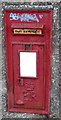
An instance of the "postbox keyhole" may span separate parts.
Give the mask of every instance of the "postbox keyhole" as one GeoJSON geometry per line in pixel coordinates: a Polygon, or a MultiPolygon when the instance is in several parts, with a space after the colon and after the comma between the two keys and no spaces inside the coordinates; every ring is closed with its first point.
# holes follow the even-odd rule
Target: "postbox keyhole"
{"type": "Polygon", "coordinates": [[[25,50],[30,50],[30,44],[25,44],[25,50]]]}

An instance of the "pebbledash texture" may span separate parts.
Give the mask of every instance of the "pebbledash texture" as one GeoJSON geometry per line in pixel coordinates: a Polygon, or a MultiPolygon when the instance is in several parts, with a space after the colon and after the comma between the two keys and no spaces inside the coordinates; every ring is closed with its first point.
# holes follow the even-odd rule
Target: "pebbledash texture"
{"type": "Polygon", "coordinates": [[[60,114],[60,106],[59,108],[60,104],[61,106],[59,97],[60,91],[59,93],[59,88],[61,88],[59,83],[59,29],[60,31],[59,26],[59,11],[60,3],[58,2],[30,2],[32,3],[28,2],[17,2],[18,1],[16,0],[16,2],[9,2],[10,1],[8,0],[8,2],[2,2],[1,1],[0,7],[2,11],[2,13],[0,10],[1,22],[0,20],[0,25],[2,24],[1,28],[0,29],[0,37],[2,40],[0,44],[0,49],[2,44],[2,55],[1,59],[2,63],[2,77],[0,78],[1,82],[2,88],[0,86],[0,93],[2,93],[2,101],[0,98],[0,102],[2,103],[1,111],[3,112],[1,113],[2,117],[0,118],[43,118],[41,119],[46,118],[57,118],[59,119],[61,115],[60,114]],[[25,9],[30,10],[28,9],[32,10],[36,9],[37,11],[37,9],[41,10],[43,9],[47,10],[51,9],[53,10],[52,23],[52,49],[51,64],[51,80],[50,95],[50,114],[48,115],[33,114],[29,113],[18,113],[8,112],[7,107],[7,95],[8,87],[7,82],[6,67],[6,49],[5,44],[4,29],[4,10],[6,9],[10,10],[8,9],[14,10],[12,9],[20,10],[25,9]]]}

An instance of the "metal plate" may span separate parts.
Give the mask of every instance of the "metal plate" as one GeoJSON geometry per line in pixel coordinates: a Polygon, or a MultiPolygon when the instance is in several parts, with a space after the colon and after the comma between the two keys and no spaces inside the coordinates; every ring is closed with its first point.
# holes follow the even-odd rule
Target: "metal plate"
{"type": "Polygon", "coordinates": [[[38,29],[14,29],[14,34],[42,34],[42,30],[38,29]]]}

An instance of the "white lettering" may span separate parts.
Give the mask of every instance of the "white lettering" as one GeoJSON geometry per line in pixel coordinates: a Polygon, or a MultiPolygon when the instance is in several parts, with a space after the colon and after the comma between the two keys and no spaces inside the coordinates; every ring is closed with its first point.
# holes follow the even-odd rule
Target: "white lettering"
{"type": "MultiPolygon", "coordinates": [[[[38,19],[36,14],[33,14],[33,15],[25,13],[26,14],[22,14],[16,13],[18,14],[14,13],[10,13],[10,20],[17,20],[24,21],[28,22],[35,21],[39,22],[39,19],[38,19]]],[[[39,18],[42,18],[43,16],[44,15],[39,15],[39,18]]]]}

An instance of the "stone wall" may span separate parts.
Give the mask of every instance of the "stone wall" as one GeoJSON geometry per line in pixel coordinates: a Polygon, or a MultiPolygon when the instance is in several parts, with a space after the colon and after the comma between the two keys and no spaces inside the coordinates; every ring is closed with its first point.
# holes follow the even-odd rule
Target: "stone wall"
{"type": "Polygon", "coordinates": [[[31,1],[27,0],[12,0],[14,1],[10,0],[1,0],[1,2],[52,2],[50,3],[55,2],[60,2],[61,0],[29,0],[31,1]]]}
{"type": "MultiPolygon", "coordinates": [[[[0,17],[1,15],[0,20],[0,65],[1,63],[0,72],[0,98],[3,98],[1,99],[0,100],[0,110],[3,112],[0,112],[0,118],[33,118],[31,119],[36,118],[57,118],[57,120],[61,117],[60,112],[60,108],[59,110],[61,103],[60,104],[61,97],[59,100],[60,91],[58,90],[61,90],[61,83],[59,79],[59,44],[59,40],[61,37],[59,33],[60,33],[59,24],[59,11],[61,3],[57,2],[54,0],[53,1],[55,2],[52,2],[52,0],[48,0],[48,2],[42,2],[42,0],[41,1],[40,3],[40,0],[37,1],[39,2],[31,2],[33,1],[28,2],[24,1],[26,2],[19,2],[19,0],[18,1],[17,3],[17,0],[13,0],[13,3],[12,0],[7,0],[3,1],[3,0],[0,2],[0,17]],[[51,97],[50,106],[50,114],[48,115],[33,114],[27,113],[16,113],[8,112],[7,107],[7,87],[6,70],[6,66],[5,62],[6,64],[5,58],[6,60],[5,54],[6,50],[5,52],[5,46],[4,29],[4,9],[53,9],[53,13],[52,20],[53,23],[52,28],[52,50],[51,65],[52,65],[51,68],[51,86],[50,99],[51,97]]],[[[60,41],[60,43],[61,46],[61,43],[60,41]]],[[[60,25],[61,27],[61,24],[60,25]]],[[[60,59],[61,61],[61,58],[60,59]]]]}
{"type": "MultiPolygon", "coordinates": [[[[60,66],[59,69],[60,77],[59,88],[60,88],[59,91],[60,95],[59,93],[60,106],[61,106],[61,2],[60,1],[59,13],[59,50],[60,58],[59,56],[60,64],[59,62],[60,66]]],[[[60,119],[61,117],[61,107],[60,108],[60,119]]]]}

